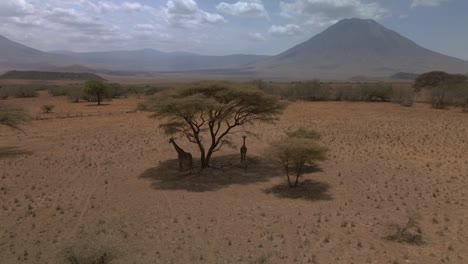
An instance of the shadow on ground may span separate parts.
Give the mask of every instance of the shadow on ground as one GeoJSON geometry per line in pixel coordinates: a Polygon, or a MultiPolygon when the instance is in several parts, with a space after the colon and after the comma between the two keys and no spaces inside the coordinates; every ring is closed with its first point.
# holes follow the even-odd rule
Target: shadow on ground
{"type": "MultiPolygon", "coordinates": [[[[282,170],[275,164],[269,161],[263,160],[257,157],[251,157],[247,159],[247,167],[244,169],[240,164],[238,155],[226,155],[228,156],[217,157],[212,159],[212,168],[201,171],[199,167],[194,168],[192,173],[188,172],[179,173],[178,168],[178,159],[161,162],[158,167],[148,169],[139,177],[141,178],[153,180],[152,187],[159,190],[185,190],[195,192],[215,191],[235,184],[239,184],[243,185],[261,182],[267,182],[274,177],[283,176],[282,170]]],[[[200,160],[194,159],[194,164],[198,165],[200,160]]]]}
{"type": "Polygon", "coordinates": [[[22,150],[16,147],[0,147],[0,159],[5,158],[12,158],[24,155],[30,155],[33,153],[29,151],[22,150]]]}
{"type": "Polygon", "coordinates": [[[328,192],[329,188],[330,188],[329,184],[321,182],[310,180],[305,180],[296,187],[289,187],[287,183],[277,185],[267,189],[263,191],[268,194],[273,194],[279,198],[302,199],[312,201],[328,200],[332,200],[332,196],[328,192]]]}

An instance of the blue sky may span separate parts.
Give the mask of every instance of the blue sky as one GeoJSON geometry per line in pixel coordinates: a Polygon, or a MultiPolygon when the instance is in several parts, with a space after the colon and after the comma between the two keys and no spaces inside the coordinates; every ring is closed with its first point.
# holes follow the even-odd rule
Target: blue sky
{"type": "Polygon", "coordinates": [[[468,59],[468,0],[396,0],[392,1],[372,0],[165,0],[0,0],[0,34],[18,42],[43,50],[101,51],[105,50],[150,48],[166,51],[183,51],[215,55],[239,53],[277,54],[311,37],[341,19],[350,17],[371,18],[413,40],[424,47],[453,56],[468,59]]]}

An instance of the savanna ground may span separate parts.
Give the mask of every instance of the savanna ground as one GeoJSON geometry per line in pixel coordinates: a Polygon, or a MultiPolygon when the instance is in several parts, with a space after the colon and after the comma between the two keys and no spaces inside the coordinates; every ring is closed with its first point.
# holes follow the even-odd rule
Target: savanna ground
{"type": "MultiPolygon", "coordinates": [[[[69,263],[66,259],[73,255],[108,255],[113,263],[403,263],[468,263],[468,115],[456,110],[432,110],[426,103],[404,108],[390,103],[306,102],[292,102],[276,125],[265,124],[247,128],[259,137],[248,136],[247,143],[249,160],[246,171],[240,167],[238,150],[226,148],[216,155],[215,167],[202,175],[181,175],[177,172],[176,153],[158,127],[158,121],[148,118],[149,114],[132,111],[142,99],[132,98],[114,100],[108,105],[98,107],[88,103],[71,104],[65,97],[51,97],[43,91],[38,98],[8,99],[3,103],[25,107],[35,119],[24,127],[24,134],[0,126],[0,263],[69,263]],[[302,177],[303,184],[295,191],[285,187],[285,177],[280,168],[262,158],[267,145],[283,136],[284,132],[303,126],[323,133],[321,143],[329,147],[328,159],[302,177]],[[419,226],[423,241],[421,246],[386,240],[392,232],[390,225],[406,225],[409,215],[420,214],[419,226]],[[43,114],[39,108],[46,103],[56,105],[53,114],[43,114]]],[[[179,138],[178,143],[196,157],[198,153],[194,147],[179,138]]],[[[242,133],[233,135],[240,147],[242,133]]]]}

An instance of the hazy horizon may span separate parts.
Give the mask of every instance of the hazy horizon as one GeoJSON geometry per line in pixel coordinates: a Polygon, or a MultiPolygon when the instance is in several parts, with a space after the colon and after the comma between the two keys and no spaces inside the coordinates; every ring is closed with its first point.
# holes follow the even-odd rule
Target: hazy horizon
{"type": "Polygon", "coordinates": [[[460,0],[407,0],[389,3],[385,1],[341,0],[290,0],[286,1],[236,0],[197,0],[128,0],[108,1],[93,0],[67,1],[49,0],[44,1],[32,0],[3,0],[0,4],[0,34],[14,41],[45,51],[64,50],[78,52],[122,50],[154,49],[166,52],[188,52],[206,55],[252,54],[265,55],[275,55],[310,38],[341,19],[354,17],[373,19],[385,26],[400,33],[426,48],[448,55],[468,60],[468,34],[464,34],[468,20],[463,14],[463,10],[468,10],[468,3],[460,0]]]}

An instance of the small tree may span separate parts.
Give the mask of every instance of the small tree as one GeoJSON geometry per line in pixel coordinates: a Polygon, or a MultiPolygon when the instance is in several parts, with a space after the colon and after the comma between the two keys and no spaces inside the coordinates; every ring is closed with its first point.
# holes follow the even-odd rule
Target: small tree
{"type": "Polygon", "coordinates": [[[316,140],[318,133],[314,131],[308,131],[301,129],[294,132],[290,133],[288,138],[272,143],[268,150],[268,154],[271,158],[280,162],[285,170],[289,186],[291,187],[295,187],[299,184],[299,179],[302,175],[307,164],[312,165],[317,161],[325,160],[326,156],[327,148],[320,146],[316,140]],[[294,181],[292,181],[291,177],[295,177],[294,181]]]}
{"type": "Polygon", "coordinates": [[[21,123],[28,121],[30,118],[22,109],[16,108],[11,107],[0,104],[0,125],[4,125],[11,128],[21,130],[18,125],[21,123]]]}
{"type": "Polygon", "coordinates": [[[99,105],[101,105],[102,100],[108,95],[109,91],[108,85],[101,80],[90,80],[86,82],[84,92],[86,95],[94,97],[98,104],[99,105]]]}
{"type": "Polygon", "coordinates": [[[178,88],[158,94],[139,106],[140,110],[155,112],[154,117],[161,118],[166,122],[160,126],[169,135],[180,135],[197,145],[200,151],[201,167],[206,168],[210,167],[210,161],[213,154],[218,151],[225,145],[231,144],[229,135],[239,127],[256,122],[270,122],[275,120],[285,107],[276,97],[266,95],[261,91],[250,85],[227,82],[198,82],[183,88],[178,88]]]}
{"type": "Polygon", "coordinates": [[[47,114],[51,112],[52,112],[52,110],[56,107],[53,105],[44,105],[42,106],[41,107],[41,108],[43,112],[43,113],[47,114]]]}

